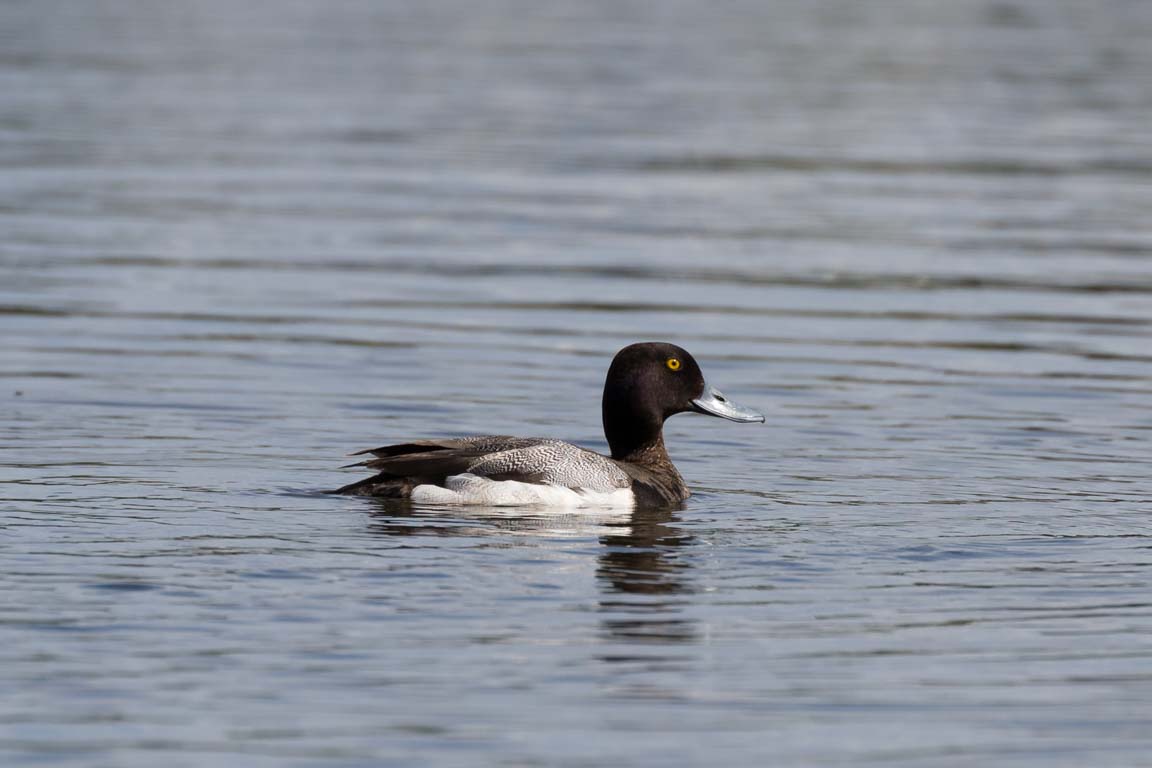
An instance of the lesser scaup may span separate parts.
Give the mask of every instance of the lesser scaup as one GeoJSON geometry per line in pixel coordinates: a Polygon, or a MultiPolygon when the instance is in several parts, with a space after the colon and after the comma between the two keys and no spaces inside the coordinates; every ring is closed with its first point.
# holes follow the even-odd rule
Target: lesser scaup
{"type": "Polygon", "coordinates": [[[668,343],[649,342],[630,345],[618,351],[607,372],[602,403],[603,426],[611,452],[611,458],[555,439],[490,436],[419,440],[354,453],[375,456],[359,464],[379,473],[339,489],[335,493],[393,498],[440,504],[591,506],[660,505],[683,501],[691,494],[667,453],[662,434],[663,421],[679,412],[698,412],[738,422],[764,422],[764,415],[734,403],[707,384],[695,359],[684,349],[668,343]]]}

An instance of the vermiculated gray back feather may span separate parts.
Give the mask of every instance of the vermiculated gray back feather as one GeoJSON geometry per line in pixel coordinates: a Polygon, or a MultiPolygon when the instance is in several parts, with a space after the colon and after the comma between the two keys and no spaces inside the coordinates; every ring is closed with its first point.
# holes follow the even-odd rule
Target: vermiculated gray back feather
{"type": "Polygon", "coordinates": [[[531,446],[488,454],[467,469],[473,474],[500,480],[508,479],[605,492],[628,487],[631,479],[613,460],[571,444],[555,440],[546,440],[531,446]]]}

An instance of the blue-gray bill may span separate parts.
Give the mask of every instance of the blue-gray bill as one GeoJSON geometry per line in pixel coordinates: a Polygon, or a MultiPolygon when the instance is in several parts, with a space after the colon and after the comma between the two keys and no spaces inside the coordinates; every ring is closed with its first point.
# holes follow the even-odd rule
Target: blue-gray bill
{"type": "Polygon", "coordinates": [[[704,394],[691,402],[699,412],[742,423],[764,422],[765,418],[763,414],[753,409],[738,404],[731,401],[718,390],[705,384],[704,394]]]}

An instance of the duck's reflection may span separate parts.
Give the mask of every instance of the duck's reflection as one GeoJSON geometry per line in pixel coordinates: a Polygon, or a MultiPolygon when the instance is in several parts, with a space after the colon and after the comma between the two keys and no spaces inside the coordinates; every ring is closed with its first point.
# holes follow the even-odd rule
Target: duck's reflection
{"type": "Polygon", "coordinates": [[[675,510],[635,510],[628,523],[602,535],[599,540],[603,546],[597,571],[603,594],[600,601],[603,629],[609,638],[635,643],[680,643],[694,641],[698,635],[695,621],[685,615],[685,595],[690,592],[690,564],[682,548],[693,543],[693,538],[680,527],[675,510]]]}
{"type": "MultiPolygon", "coordinates": [[[[678,509],[647,509],[612,512],[539,513],[515,508],[458,508],[438,510],[402,502],[378,500],[369,528],[374,533],[390,536],[456,536],[484,538],[514,534],[553,539],[597,537],[600,544],[596,573],[600,594],[598,602],[602,636],[610,642],[632,645],[644,645],[694,642],[699,636],[697,621],[686,614],[687,596],[692,592],[691,563],[687,550],[696,540],[682,528],[678,509]]],[[[613,653],[601,657],[610,661],[635,661],[638,657],[629,652],[613,653]]]]}

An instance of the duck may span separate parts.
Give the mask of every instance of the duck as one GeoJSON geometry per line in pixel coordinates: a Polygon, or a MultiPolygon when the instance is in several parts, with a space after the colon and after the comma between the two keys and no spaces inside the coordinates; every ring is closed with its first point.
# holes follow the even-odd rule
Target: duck
{"type": "Polygon", "coordinates": [[[741,423],[764,423],[764,414],[736,403],[708,384],[695,358],[682,347],[666,342],[644,342],[627,345],[616,353],[607,371],[602,398],[603,428],[611,454],[607,456],[559,439],[489,435],[415,440],[356,452],[351,456],[372,456],[347,467],[365,467],[377,473],[331,492],[336,494],[402,499],[421,504],[456,505],[580,507],[644,507],[677,505],[690,497],[690,490],[668,455],[662,429],[668,417],[689,411],[741,423]]]}

